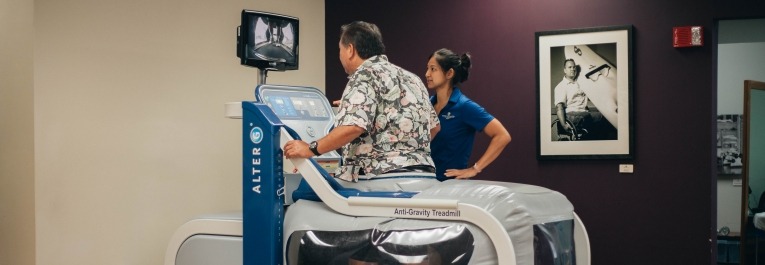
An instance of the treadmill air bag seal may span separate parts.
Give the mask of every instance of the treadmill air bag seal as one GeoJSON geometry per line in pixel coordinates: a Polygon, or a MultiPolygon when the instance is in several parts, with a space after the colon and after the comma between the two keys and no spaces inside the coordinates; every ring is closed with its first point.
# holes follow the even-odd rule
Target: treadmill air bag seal
{"type": "MultiPolygon", "coordinates": [[[[285,219],[284,240],[288,264],[309,264],[301,262],[308,259],[309,245],[305,240],[312,238],[346,238],[349,244],[344,246],[337,245],[336,240],[324,241],[313,241],[313,245],[338,248],[335,256],[346,255],[345,264],[352,260],[355,252],[358,258],[369,259],[381,253],[392,253],[385,247],[403,246],[397,249],[408,248],[414,252],[393,259],[413,263],[426,257],[432,261],[435,253],[458,253],[462,260],[469,259],[468,263],[448,263],[455,260],[440,260],[444,264],[496,264],[496,252],[487,235],[479,228],[471,224],[457,221],[424,220],[380,217],[357,217],[338,214],[320,202],[300,200],[288,208],[285,219]],[[444,248],[448,242],[455,244],[444,248]],[[327,236],[333,232],[337,235],[327,236]]],[[[460,202],[479,206],[493,215],[505,228],[513,243],[518,264],[538,265],[567,259],[573,265],[573,206],[562,194],[542,187],[515,183],[471,180],[448,180],[421,191],[415,198],[439,199],[455,199],[460,202]],[[535,253],[535,245],[543,244],[544,248],[535,253]]],[[[311,256],[312,264],[333,264],[331,260],[324,263],[314,260],[317,256],[311,256]]],[[[398,264],[381,262],[395,255],[378,258],[379,264],[398,264]]],[[[328,249],[318,248],[322,253],[329,253],[328,249]]]]}

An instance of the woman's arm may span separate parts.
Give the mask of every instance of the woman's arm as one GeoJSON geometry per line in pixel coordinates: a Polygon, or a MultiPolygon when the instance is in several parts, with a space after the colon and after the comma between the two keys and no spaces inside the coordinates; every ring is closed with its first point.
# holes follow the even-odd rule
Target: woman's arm
{"type": "Polygon", "coordinates": [[[430,130],[430,140],[434,140],[433,139],[440,130],[441,129],[440,124],[430,130]]]}
{"type": "Polygon", "coordinates": [[[491,138],[489,145],[484,153],[476,163],[472,167],[465,169],[447,169],[445,175],[448,177],[454,177],[458,179],[467,179],[475,176],[495,160],[511,140],[511,136],[504,126],[496,119],[491,120],[484,129],[485,134],[491,138]]]}

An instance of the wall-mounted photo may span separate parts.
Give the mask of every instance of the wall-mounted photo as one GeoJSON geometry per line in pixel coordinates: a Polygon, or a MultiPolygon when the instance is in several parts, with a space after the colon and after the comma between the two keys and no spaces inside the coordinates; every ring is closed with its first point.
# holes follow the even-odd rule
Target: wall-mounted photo
{"type": "Polygon", "coordinates": [[[743,116],[739,114],[732,114],[730,115],[718,115],[717,122],[717,166],[719,175],[723,176],[728,175],[741,175],[743,166],[742,159],[743,159],[742,154],[743,124],[743,116]]]}
{"type": "Polygon", "coordinates": [[[631,70],[632,54],[631,46],[632,25],[536,32],[538,104],[538,120],[537,135],[539,159],[630,159],[633,155],[632,100],[631,70]]]}

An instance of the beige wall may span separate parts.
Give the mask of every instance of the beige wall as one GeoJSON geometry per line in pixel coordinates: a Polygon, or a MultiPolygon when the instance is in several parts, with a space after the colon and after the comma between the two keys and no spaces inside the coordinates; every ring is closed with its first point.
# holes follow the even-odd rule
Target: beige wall
{"type": "Polygon", "coordinates": [[[33,85],[33,0],[0,0],[0,236],[0,264],[10,264],[19,265],[34,264],[35,260],[34,194],[34,168],[33,85]]]}
{"type": "Polygon", "coordinates": [[[269,83],[306,85],[324,89],[324,2],[315,0],[199,1],[36,0],[34,8],[34,107],[36,250],[37,264],[51,265],[108,264],[162,264],[167,243],[176,228],[193,217],[207,213],[239,211],[241,204],[241,121],[223,118],[223,104],[230,101],[251,100],[254,87],[257,83],[257,70],[240,66],[235,51],[235,35],[241,9],[256,9],[295,16],[301,19],[300,71],[270,73],[269,83]]]}

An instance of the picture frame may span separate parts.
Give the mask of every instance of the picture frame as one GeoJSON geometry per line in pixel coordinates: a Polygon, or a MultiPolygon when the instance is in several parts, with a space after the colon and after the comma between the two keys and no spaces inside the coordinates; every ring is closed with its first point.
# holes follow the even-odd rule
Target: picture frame
{"type": "Polygon", "coordinates": [[[539,160],[562,159],[632,159],[634,155],[634,133],[632,78],[632,25],[611,26],[536,32],[537,96],[538,109],[537,134],[538,151],[537,156],[539,160]]]}
{"type": "Polygon", "coordinates": [[[744,126],[744,116],[741,114],[726,114],[717,116],[717,134],[716,138],[717,142],[716,146],[717,152],[717,169],[719,177],[727,177],[740,178],[743,170],[743,134],[746,128],[744,126]]]}

